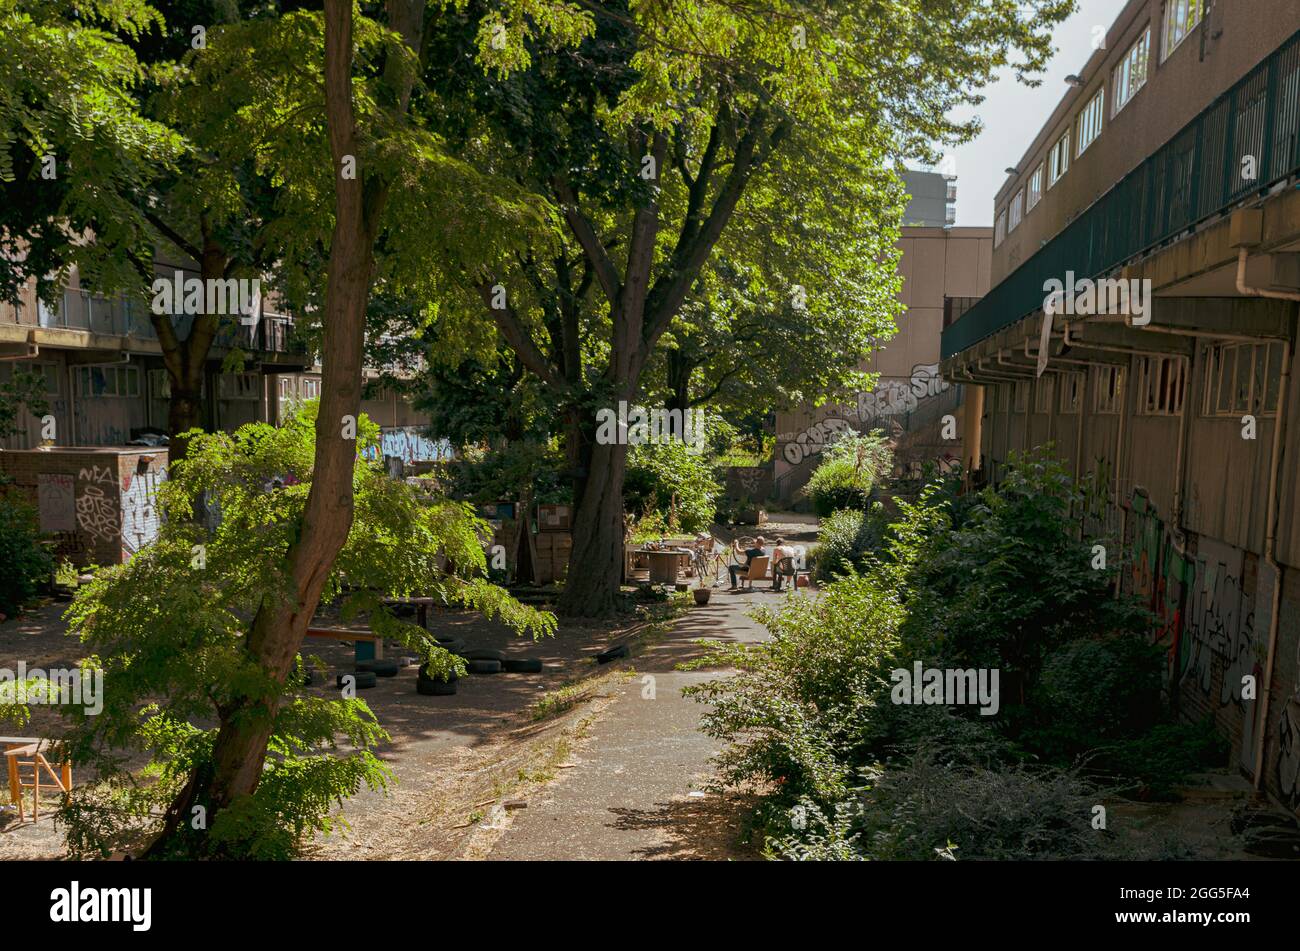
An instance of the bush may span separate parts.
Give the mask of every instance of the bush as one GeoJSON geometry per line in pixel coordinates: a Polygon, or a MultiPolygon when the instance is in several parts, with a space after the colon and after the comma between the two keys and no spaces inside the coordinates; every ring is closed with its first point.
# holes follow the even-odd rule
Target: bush
{"type": "Polygon", "coordinates": [[[950,762],[923,748],[890,765],[863,770],[864,787],[826,811],[812,802],[793,812],[804,829],[794,829],[769,841],[773,857],[792,859],[883,860],[1031,860],[1116,858],[1118,847],[1113,835],[1091,829],[1090,820],[1098,794],[1079,775],[1065,770],[1004,766],[992,769],[979,765],[950,762]]]}
{"type": "Polygon", "coordinates": [[[40,542],[35,511],[14,494],[0,490],[0,613],[13,616],[38,593],[42,584],[49,582],[53,569],[53,557],[40,542]]]}
{"type": "Polygon", "coordinates": [[[1025,714],[1030,723],[1021,739],[1026,746],[1050,760],[1065,761],[1109,743],[1149,732],[1159,719],[1162,669],[1165,663],[1165,649],[1133,634],[1094,639],[1082,639],[1069,642],[1049,653],[1025,714]]]}
{"type": "Polygon", "coordinates": [[[666,439],[632,446],[629,450],[624,488],[624,505],[629,512],[642,518],[657,513],[669,531],[693,533],[705,530],[713,523],[715,515],[715,501],[721,490],[713,469],[702,453],[680,440],[666,439]]]}
{"type": "Polygon", "coordinates": [[[711,705],[701,718],[705,733],[732,744],[719,758],[728,782],[756,779],[779,780],[786,795],[806,794],[824,798],[844,796],[861,753],[870,747],[873,715],[879,695],[888,696],[887,666],[895,648],[903,611],[896,597],[869,576],[849,576],[823,590],[818,597],[791,597],[775,609],[761,608],[754,615],[773,635],[770,640],[754,646],[703,642],[707,654],[690,665],[697,667],[733,666],[739,672],[733,677],[686,688],[685,692],[711,705]]]}
{"type": "Polygon", "coordinates": [[[865,556],[878,547],[885,529],[885,513],[880,503],[875,503],[869,512],[852,509],[841,510],[822,520],[819,530],[815,569],[818,580],[824,582],[863,566],[865,556]]]}
{"type": "Polygon", "coordinates": [[[891,454],[882,436],[875,433],[869,435],[845,434],[823,452],[823,459],[812,474],[803,491],[812,501],[816,514],[824,518],[839,510],[848,509],[865,510],[869,507],[871,490],[889,469],[891,454]]]}

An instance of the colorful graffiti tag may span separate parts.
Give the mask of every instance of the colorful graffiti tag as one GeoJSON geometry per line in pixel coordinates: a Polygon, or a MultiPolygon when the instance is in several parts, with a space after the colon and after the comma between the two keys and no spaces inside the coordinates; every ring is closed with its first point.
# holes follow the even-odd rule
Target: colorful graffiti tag
{"type": "Polygon", "coordinates": [[[1242,588],[1239,561],[1234,549],[1190,555],[1163,522],[1143,491],[1134,492],[1131,509],[1134,521],[1131,576],[1133,591],[1144,599],[1157,618],[1155,641],[1167,647],[1170,684],[1195,685],[1207,696],[1212,695],[1215,666],[1222,667],[1217,705],[1242,704],[1243,678],[1248,674],[1259,675],[1251,599],[1242,588]]]}

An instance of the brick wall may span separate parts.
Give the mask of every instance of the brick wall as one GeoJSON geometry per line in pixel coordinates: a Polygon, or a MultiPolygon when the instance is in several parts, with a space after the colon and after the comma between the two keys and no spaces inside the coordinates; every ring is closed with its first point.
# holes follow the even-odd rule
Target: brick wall
{"type": "Polygon", "coordinates": [[[162,449],[67,448],[69,449],[0,450],[0,470],[14,481],[11,490],[22,493],[38,511],[41,530],[55,540],[57,557],[71,560],[76,566],[121,564],[156,537],[159,525],[156,497],[157,486],[166,477],[167,451],[162,449]]]}

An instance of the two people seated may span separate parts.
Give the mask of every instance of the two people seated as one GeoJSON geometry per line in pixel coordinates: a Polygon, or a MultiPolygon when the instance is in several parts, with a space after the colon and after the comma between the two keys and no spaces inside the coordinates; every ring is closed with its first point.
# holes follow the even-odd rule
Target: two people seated
{"type": "MultiPolygon", "coordinates": [[[[755,558],[769,555],[764,538],[760,536],[755,539],[754,546],[742,550],[739,545],[739,540],[733,541],[732,550],[736,555],[744,557],[744,564],[728,565],[732,589],[738,588],[738,574],[748,573],[750,564],[755,558]]],[[[774,568],[785,558],[798,558],[801,553],[798,548],[786,545],[784,538],[778,537],[770,553],[771,563],[774,568]]],[[[780,591],[784,575],[773,570],[773,590],[780,591]]]]}

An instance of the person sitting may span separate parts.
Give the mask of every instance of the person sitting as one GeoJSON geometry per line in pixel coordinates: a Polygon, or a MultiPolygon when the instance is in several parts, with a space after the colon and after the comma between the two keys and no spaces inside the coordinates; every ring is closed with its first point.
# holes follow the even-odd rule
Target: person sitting
{"type": "Polygon", "coordinates": [[[763,556],[767,553],[764,546],[765,540],[760,535],[755,541],[753,547],[741,550],[738,539],[733,542],[732,551],[738,555],[743,555],[745,561],[744,565],[734,564],[728,566],[732,589],[739,587],[738,574],[743,571],[747,573],[752,560],[757,557],[763,556]]]}
{"type": "Polygon", "coordinates": [[[784,538],[778,536],[772,554],[773,576],[773,591],[780,591],[783,575],[777,570],[783,558],[797,558],[798,552],[794,546],[786,546],[784,538]]]}

